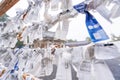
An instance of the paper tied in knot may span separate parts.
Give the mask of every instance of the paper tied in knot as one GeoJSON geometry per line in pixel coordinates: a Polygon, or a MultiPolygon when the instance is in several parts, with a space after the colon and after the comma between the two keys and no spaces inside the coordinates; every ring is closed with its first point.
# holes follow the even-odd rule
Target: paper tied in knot
{"type": "Polygon", "coordinates": [[[81,3],[80,3],[76,5],[75,5],[72,7],[80,13],[85,13],[87,5],[83,2],[81,3]]]}

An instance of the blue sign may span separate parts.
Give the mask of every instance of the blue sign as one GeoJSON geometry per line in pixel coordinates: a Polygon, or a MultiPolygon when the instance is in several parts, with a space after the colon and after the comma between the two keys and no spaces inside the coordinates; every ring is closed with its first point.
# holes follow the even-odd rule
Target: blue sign
{"type": "Polygon", "coordinates": [[[14,70],[13,68],[10,73],[14,73],[14,72],[19,70],[18,64],[18,60],[14,66],[14,70]]]}
{"type": "Polygon", "coordinates": [[[88,30],[90,37],[93,42],[96,42],[109,39],[109,38],[106,33],[96,19],[87,11],[85,12],[86,14],[86,26],[88,30]]]}
{"type": "Polygon", "coordinates": [[[80,3],[72,7],[75,9],[80,13],[84,13],[86,8],[86,4],[84,2],[80,3]]]}

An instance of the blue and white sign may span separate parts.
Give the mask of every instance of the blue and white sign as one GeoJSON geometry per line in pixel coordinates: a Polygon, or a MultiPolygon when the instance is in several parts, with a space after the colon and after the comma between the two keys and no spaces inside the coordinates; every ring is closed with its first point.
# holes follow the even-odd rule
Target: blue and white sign
{"type": "Polygon", "coordinates": [[[86,4],[84,2],[80,3],[72,7],[75,9],[80,13],[84,13],[86,8],[86,4]]]}
{"type": "Polygon", "coordinates": [[[87,11],[86,12],[86,24],[90,37],[93,42],[96,42],[109,39],[108,35],[106,33],[96,19],[87,11]]]}

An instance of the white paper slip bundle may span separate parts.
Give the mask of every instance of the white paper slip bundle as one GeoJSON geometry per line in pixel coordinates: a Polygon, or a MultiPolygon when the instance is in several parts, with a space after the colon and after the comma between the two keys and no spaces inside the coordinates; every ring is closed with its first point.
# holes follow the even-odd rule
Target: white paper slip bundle
{"type": "Polygon", "coordinates": [[[91,4],[88,4],[88,8],[91,8],[99,12],[101,16],[102,16],[107,20],[111,22],[111,18],[115,18],[120,17],[120,13],[119,15],[120,11],[119,12],[120,8],[120,1],[118,0],[93,0],[89,3],[91,4]]]}
{"type": "Polygon", "coordinates": [[[22,76],[22,80],[41,80],[37,78],[36,78],[32,75],[28,73],[23,73],[22,76]]]}
{"type": "Polygon", "coordinates": [[[101,46],[99,45],[100,46],[95,46],[94,50],[95,48],[95,58],[98,59],[104,60],[109,59],[114,59],[120,57],[120,53],[119,49],[120,47],[113,43],[111,45],[109,44],[101,44],[101,46]]]}

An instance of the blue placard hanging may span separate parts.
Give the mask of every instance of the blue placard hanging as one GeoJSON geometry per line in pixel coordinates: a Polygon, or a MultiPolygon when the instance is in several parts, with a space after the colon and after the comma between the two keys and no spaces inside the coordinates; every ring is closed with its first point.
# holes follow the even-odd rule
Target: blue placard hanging
{"type": "Polygon", "coordinates": [[[83,2],[78,4],[73,6],[73,8],[79,12],[80,13],[84,13],[87,5],[83,2]]]}
{"type": "Polygon", "coordinates": [[[17,61],[14,66],[14,70],[13,68],[10,73],[14,73],[14,72],[19,70],[18,63],[20,61],[17,61]]]}
{"type": "Polygon", "coordinates": [[[90,37],[93,42],[96,42],[105,40],[109,39],[108,35],[106,33],[96,19],[87,11],[85,12],[86,14],[86,26],[88,30],[90,37]]]}

